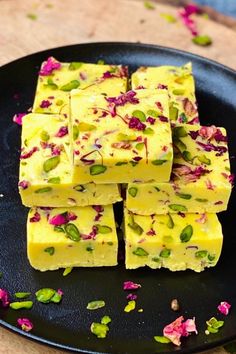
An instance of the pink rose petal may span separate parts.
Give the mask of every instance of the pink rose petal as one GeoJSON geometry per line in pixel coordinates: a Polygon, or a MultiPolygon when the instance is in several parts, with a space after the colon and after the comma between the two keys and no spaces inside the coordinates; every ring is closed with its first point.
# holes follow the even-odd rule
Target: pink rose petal
{"type": "Polygon", "coordinates": [[[18,318],[17,321],[18,325],[20,326],[22,330],[28,332],[32,330],[33,329],[33,325],[31,321],[27,318],[18,318]]]}
{"type": "Polygon", "coordinates": [[[8,307],[8,306],[10,302],[9,295],[8,291],[0,288],[0,302],[2,305],[2,307],[8,307]]]}
{"type": "Polygon", "coordinates": [[[42,64],[42,66],[39,72],[39,75],[44,76],[46,76],[51,75],[54,70],[57,70],[61,68],[62,64],[55,59],[56,58],[50,57],[42,64]]]}
{"type": "Polygon", "coordinates": [[[18,113],[14,115],[13,118],[13,122],[17,123],[18,125],[22,125],[22,118],[27,114],[25,113],[18,113]]]}
{"type": "Polygon", "coordinates": [[[133,282],[131,281],[125,281],[123,285],[123,289],[126,290],[134,290],[136,289],[141,288],[141,285],[133,282]]]}
{"type": "Polygon", "coordinates": [[[220,306],[219,304],[217,308],[222,314],[227,315],[228,315],[229,311],[229,310],[231,307],[231,306],[228,302],[224,301],[220,303],[220,306]]]}

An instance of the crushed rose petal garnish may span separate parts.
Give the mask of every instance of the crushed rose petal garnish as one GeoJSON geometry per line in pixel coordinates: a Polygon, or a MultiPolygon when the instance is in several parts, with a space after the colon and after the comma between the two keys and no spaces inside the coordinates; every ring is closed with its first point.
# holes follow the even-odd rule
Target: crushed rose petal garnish
{"type": "Polygon", "coordinates": [[[224,301],[222,302],[220,302],[220,306],[219,304],[217,308],[222,314],[227,315],[228,315],[229,311],[229,310],[231,307],[231,306],[228,302],[224,301]]]}
{"type": "Polygon", "coordinates": [[[133,282],[131,281],[125,281],[123,285],[123,290],[134,290],[142,287],[140,286],[142,285],[133,282]]]}
{"type": "Polygon", "coordinates": [[[51,105],[53,104],[48,100],[42,100],[40,104],[40,108],[47,108],[51,105]]]}
{"type": "Polygon", "coordinates": [[[22,125],[22,118],[27,114],[25,113],[18,113],[14,115],[13,118],[13,122],[19,124],[17,125],[22,125]]]}
{"type": "Polygon", "coordinates": [[[70,221],[76,220],[77,218],[77,216],[72,212],[64,212],[66,213],[58,214],[54,216],[49,219],[49,224],[56,226],[60,226],[64,224],[66,224],[70,221]]]}
{"type": "Polygon", "coordinates": [[[3,289],[0,288],[0,302],[2,305],[2,307],[8,307],[9,303],[10,303],[9,294],[7,290],[3,289]]]}
{"type": "Polygon", "coordinates": [[[34,215],[31,217],[29,221],[32,223],[37,222],[38,222],[42,219],[41,218],[40,214],[36,211],[34,215]]]}
{"type": "Polygon", "coordinates": [[[24,190],[28,188],[30,184],[29,181],[23,180],[18,183],[18,187],[19,187],[24,190]]]}
{"type": "Polygon", "coordinates": [[[193,332],[198,333],[196,327],[195,322],[195,318],[191,319],[187,319],[184,323],[184,318],[185,317],[181,316],[174,321],[168,325],[164,327],[163,331],[163,335],[176,345],[178,346],[182,345],[180,340],[182,336],[185,337],[189,336],[189,334],[193,332]]]}
{"type": "Polygon", "coordinates": [[[136,300],[137,299],[137,295],[135,294],[130,293],[130,294],[127,295],[126,299],[129,300],[136,300]]]}
{"type": "Polygon", "coordinates": [[[58,137],[63,137],[68,134],[68,128],[67,126],[64,126],[60,127],[60,128],[58,132],[57,132],[55,136],[58,137]]]}
{"type": "Polygon", "coordinates": [[[54,70],[57,70],[61,68],[62,64],[55,59],[56,58],[50,57],[42,64],[42,66],[39,72],[39,75],[43,76],[47,76],[52,74],[54,70]]]}
{"type": "Polygon", "coordinates": [[[18,325],[20,326],[22,330],[28,332],[32,330],[33,329],[33,325],[31,321],[27,318],[18,318],[17,321],[18,325]]]}

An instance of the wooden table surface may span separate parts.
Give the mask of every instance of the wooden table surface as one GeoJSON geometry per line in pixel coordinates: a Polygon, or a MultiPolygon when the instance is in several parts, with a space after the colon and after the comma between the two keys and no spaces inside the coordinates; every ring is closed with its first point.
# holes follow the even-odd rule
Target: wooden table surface
{"type": "MultiPolygon", "coordinates": [[[[211,47],[199,47],[193,44],[189,33],[179,20],[172,24],[167,22],[160,14],[167,13],[177,16],[177,8],[160,3],[155,4],[155,10],[148,10],[140,0],[118,0],[114,1],[104,0],[27,0],[0,0],[0,43],[1,49],[0,66],[22,56],[42,50],[54,47],[79,43],[109,41],[124,41],[157,44],[185,50],[216,60],[236,70],[236,31],[205,18],[198,17],[197,22],[200,33],[210,35],[214,41],[211,47]]],[[[9,354],[53,354],[62,352],[28,340],[0,327],[0,353],[9,354]]],[[[221,354],[226,353],[222,347],[208,352],[210,354],[221,354]]]]}

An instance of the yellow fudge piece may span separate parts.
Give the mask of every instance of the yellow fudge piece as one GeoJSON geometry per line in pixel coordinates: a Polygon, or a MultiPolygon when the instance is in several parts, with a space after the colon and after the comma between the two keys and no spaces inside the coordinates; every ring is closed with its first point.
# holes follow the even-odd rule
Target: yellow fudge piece
{"type": "Polygon", "coordinates": [[[81,90],[76,90],[71,92],[71,115],[73,135],[74,169],[74,182],[80,181],[84,183],[93,182],[98,183],[124,183],[134,181],[169,181],[173,156],[170,123],[168,117],[168,96],[165,92],[161,94],[156,90],[144,90],[130,91],[117,97],[104,97],[104,95],[93,95],[85,93],[81,90]]]}
{"type": "Polygon", "coordinates": [[[117,264],[117,253],[118,243],[115,223],[112,205],[103,207],[99,206],[93,207],[89,206],[85,207],[63,208],[32,208],[29,213],[27,224],[27,252],[29,261],[32,267],[41,271],[52,270],[68,267],[88,267],[113,266],[117,264]]]}
{"type": "Polygon", "coordinates": [[[232,187],[230,169],[226,132],[224,128],[216,128],[215,126],[207,127],[196,125],[186,125],[178,124],[172,128],[173,133],[174,155],[172,177],[170,183],[151,183],[147,184],[137,183],[132,183],[128,185],[127,194],[127,208],[135,213],[144,215],[173,213],[178,212],[189,212],[187,213],[200,212],[216,213],[227,209],[227,205],[230,197],[232,187]]]}
{"type": "Polygon", "coordinates": [[[132,89],[143,88],[157,88],[165,90],[168,89],[170,96],[170,119],[182,123],[193,123],[191,124],[199,123],[198,112],[196,103],[194,78],[192,72],[192,67],[191,63],[188,63],[182,67],[172,66],[146,67],[140,67],[136,72],[132,74],[132,89]]]}
{"type": "Polygon", "coordinates": [[[22,199],[22,203],[27,206],[47,206],[52,207],[73,206],[78,205],[80,206],[102,204],[106,205],[114,203],[121,200],[119,190],[116,184],[95,185],[94,183],[89,183],[84,185],[72,182],[72,160],[69,136],[68,134],[67,121],[62,115],[57,115],[29,114],[23,118],[22,137],[22,146],[20,166],[20,172],[19,191],[22,199]]]}
{"type": "Polygon", "coordinates": [[[163,267],[173,271],[191,269],[197,272],[204,270],[204,268],[215,266],[219,259],[222,247],[223,237],[220,223],[217,218],[216,214],[189,214],[181,215],[175,214],[150,216],[134,215],[125,208],[125,221],[126,265],[126,269],[133,269],[145,266],[155,269],[163,267]]]}
{"type": "Polygon", "coordinates": [[[79,62],[65,63],[61,63],[51,57],[43,63],[40,70],[33,109],[33,112],[42,113],[52,113],[69,114],[69,96],[72,89],[80,88],[92,93],[106,93],[110,95],[117,95],[126,91],[127,87],[127,67],[111,65],[103,65],[79,62]]]}

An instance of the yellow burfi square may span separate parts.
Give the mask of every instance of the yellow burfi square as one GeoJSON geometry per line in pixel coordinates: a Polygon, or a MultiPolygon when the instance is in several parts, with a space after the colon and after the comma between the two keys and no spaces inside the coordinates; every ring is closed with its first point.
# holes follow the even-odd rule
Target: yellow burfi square
{"type": "Polygon", "coordinates": [[[171,139],[171,130],[168,115],[168,95],[164,93],[160,94],[158,90],[144,90],[130,91],[117,97],[112,97],[101,95],[91,95],[78,90],[71,93],[71,113],[73,141],[74,165],[74,182],[79,180],[83,183],[93,182],[98,183],[125,183],[133,181],[169,181],[173,154],[171,139]]]}
{"type": "Polygon", "coordinates": [[[29,261],[32,267],[41,271],[52,270],[68,267],[88,267],[113,266],[117,264],[117,253],[118,243],[115,223],[112,205],[106,206],[63,208],[32,208],[29,213],[27,224],[27,252],[29,261]]]}
{"type": "Polygon", "coordinates": [[[150,184],[135,183],[129,184],[127,191],[127,208],[136,213],[144,215],[184,212],[190,213],[197,212],[202,213],[206,212],[211,213],[216,213],[227,209],[232,187],[231,182],[232,176],[230,172],[230,167],[226,132],[224,128],[218,128],[214,126],[208,127],[196,125],[192,126],[178,124],[172,128],[174,149],[174,157],[171,181],[168,183],[148,183],[150,184]]]}
{"type": "Polygon", "coordinates": [[[20,163],[20,172],[19,191],[22,199],[22,203],[27,206],[46,206],[53,207],[72,206],[79,205],[79,206],[99,204],[110,204],[121,200],[119,190],[117,184],[112,184],[96,185],[93,183],[83,185],[79,183],[72,183],[72,165],[71,144],[68,132],[68,120],[62,115],[29,114],[23,118],[22,135],[22,145],[20,163]]]}
{"type": "Polygon", "coordinates": [[[182,123],[188,123],[195,124],[199,123],[198,113],[195,94],[195,86],[191,63],[188,63],[181,67],[173,66],[145,67],[140,67],[136,72],[132,74],[132,79],[131,81],[133,89],[142,88],[157,88],[165,90],[168,90],[170,97],[170,119],[182,123]]]}
{"type": "Polygon", "coordinates": [[[106,93],[110,95],[117,95],[126,91],[127,87],[127,67],[119,65],[104,65],[78,62],[64,63],[59,62],[55,58],[49,57],[47,61],[43,62],[39,73],[38,81],[33,108],[33,112],[42,113],[52,113],[69,114],[69,96],[72,89],[80,88],[92,93],[106,93]]]}
{"type": "Polygon", "coordinates": [[[220,223],[217,218],[216,214],[184,214],[180,215],[176,214],[148,216],[143,216],[134,214],[125,209],[125,231],[126,269],[134,269],[145,266],[155,269],[163,267],[173,271],[191,269],[197,272],[204,270],[204,268],[215,266],[219,259],[222,247],[223,237],[220,223]]]}

